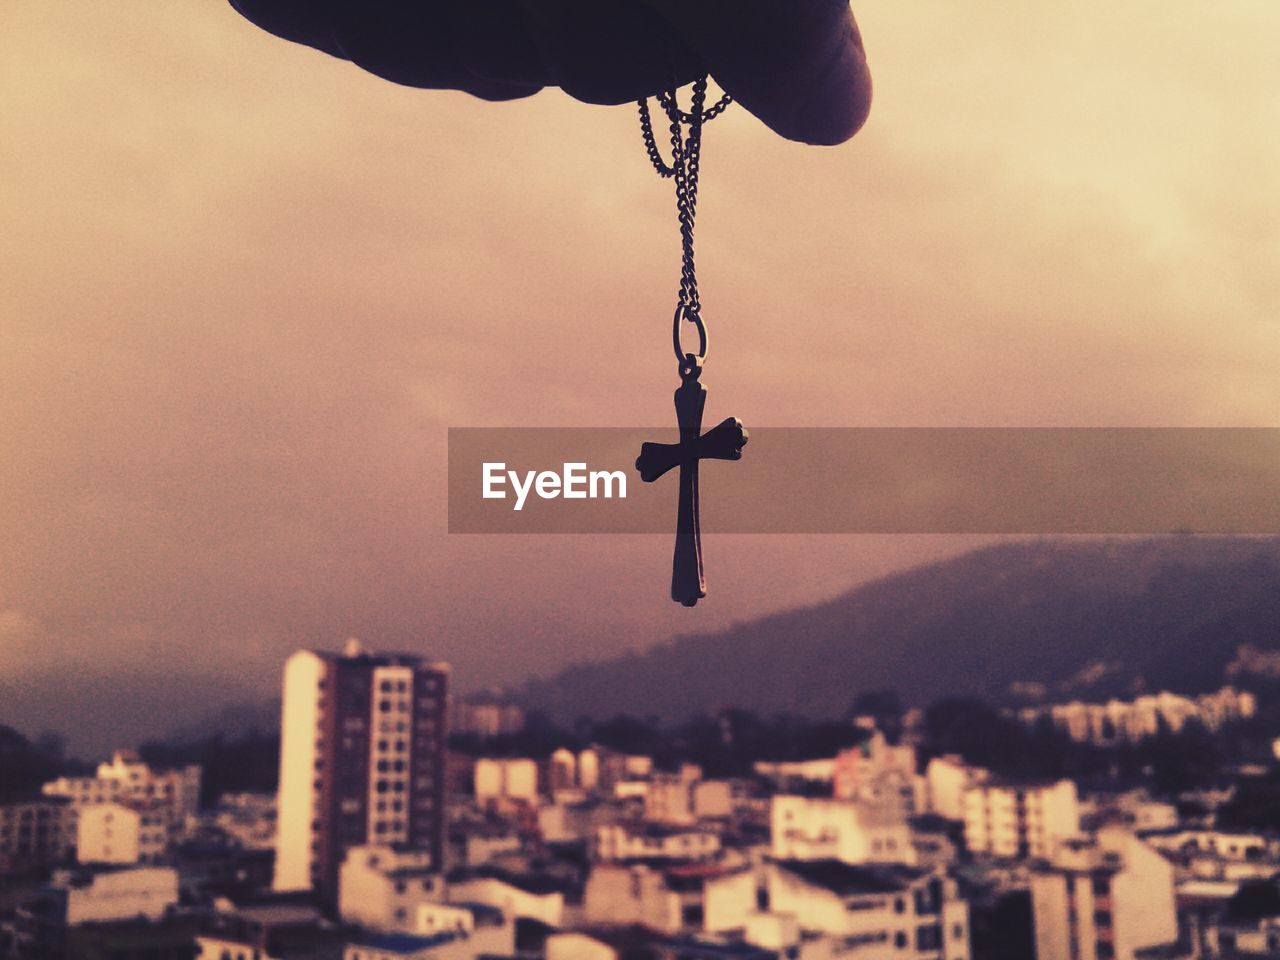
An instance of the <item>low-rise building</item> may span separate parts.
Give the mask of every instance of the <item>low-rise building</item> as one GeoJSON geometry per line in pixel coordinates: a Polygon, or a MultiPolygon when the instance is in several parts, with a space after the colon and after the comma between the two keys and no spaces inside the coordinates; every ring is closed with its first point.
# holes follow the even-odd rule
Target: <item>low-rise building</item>
{"type": "Polygon", "coordinates": [[[167,810],[157,804],[126,801],[86,805],[79,809],[76,848],[78,862],[86,864],[155,864],[162,860],[170,842],[171,821],[167,810]]]}
{"type": "Polygon", "coordinates": [[[473,905],[477,904],[496,908],[509,920],[527,919],[537,921],[549,927],[561,927],[564,923],[567,897],[572,891],[572,885],[560,878],[544,874],[517,874],[490,868],[451,873],[447,879],[447,899],[449,903],[473,905]]]}
{"type": "Polygon", "coordinates": [[[694,817],[699,820],[710,819],[726,819],[732,816],[735,808],[736,786],[731,780],[702,780],[694,784],[692,795],[694,817]]]}
{"type": "Polygon", "coordinates": [[[750,867],[703,863],[662,866],[642,863],[620,864],[601,863],[593,867],[584,892],[583,915],[587,925],[619,927],[637,925],[670,934],[681,932],[717,932],[742,929],[747,919],[757,909],[757,884],[754,872],[750,867]]]}
{"type": "Polygon", "coordinates": [[[600,826],[596,831],[594,851],[597,860],[604,861],[659,859],[688,861],[712,859],[719,854],[722,846],[721,838],[715,832],[695,827],[684,828],[650,823],[617,823],[600,826]]]}
{"type": "Polygon", "coordinates": [[[430,853],[382,846],[366,845],[349,848],[340,869],[338,905],[340,915],[346,922],[359,924],[379,931],[415,933],[423,932],[420,916],[421,909],[437,906],[444,898],[444,878],[434,870],[430,853]]]}
{"type": "MultiPolygon", "coordinates": [[[[834,861],[791,861],[774,862],[768,869],[768,914],[793,919],[801,940],[822,936],[828,954],[856,958],[916,958],[934,960],[968,960],[970,954],[968,904],[959,897],[955,883],[943,873],[890,864],[855,865],[834,861]]],[[[784,937],[787,929],[776,921],[771,925],[757,920],[750,929],[774,942],[784,937]]],[[[778,944],[784,947],[798,946],[798,942],[778,944]]]]}
{"type": "Polygon", "coordinates": [[[235,840],[242,848],[250,850],[274,850],[276,834],[276,796],[269,794],[245,793],[222,794],[215,808],[204,817],[205,824],[213,826],[235,840]]]}
{"type": "Polygon", "coordinates": [[[0,874],[43,870],[66,863],[74,842],[74,821],[69,800],[53,797],[33,797],[0,801],[0,874]]]}
{"type": "Polygon", "coordinates": [[[474,784],[476,800],[481,803],[500,801],[519,801],[530,804],[536,803],[538,795],[538,776],[537,763],[531,759],[507,759],[481,758],[476,761],[474,771],[474,784]]]}
{"type": "Polygon", "coordinates": [[[965,820],[965,794],[972,787],[989,779],[990,775],[985,769],[968,764],[958,755],[945,755],[932,758],[926,766],[924,774],[924,795],[927,812],[950,820],[961,821],[965,820]]]}
{"type": "Polygon", "coordinates": [[[203,918],[195,942],[196,947],[195,960],[294,960],[300,958],[338,957],[344,940],[337,930],[323,918],[315,907],[304,903],[285,900],[226,908],[203,918]]]}
{"type": "Polygon", "coordinates": [[[578,802],[558,801],[538,807],[538,828],[541,838],[548,843],[564,843],[593,840],[600,827],[616,823],[621,817],[615,808],[599,800],[594,799],[578,802]]]}
{"type": "Polygon", "coordinates": [[[1213,732],[1228,723],[1249,718],[1256,714],[1257,702],[1252,693],[1227,686],[1213,693],[1190,697],[1166,691],[1140,696],[1130,701],[1113,699],[1104,704],[1077,701],[1023,709],[1018,715],[1024,724],[1032,725],[1046,719],[1077,741],[1105,745],[1137,742],[1165,730],[1179,732],[1190,722],[1196,722],[1213,732]]]}
{"type": "Polygon", "coordinates": [[[1046,858],[1052,856],[1057,844],[1080,834],[1080,818],[1076,785],[1066,779],[1055,782],[1020,783],[992,780],[971,786],[965,792],[965,840],[968,850],[972,853],[1007,859],[1046,858]]]}
{"type": "Polygon", "coordinates": [[[873,862],[914,863],[916,856],[909,827],[902,810],[897,804],[879,804],[861,801],[786,795],[773,797],[771,812],[772,855],[779,860],[834,860],[852,864],[873,862]]]}
{"type": "Polygon", "coordinates": [[[669,937],[641,927],[608,928],[556,933],[546,939],[545,960],[631,960],[642,957],[646,960],[777,960],[777,954],[748,944],[690,937],[669,937]]]}
{"type": "Polygon", "coordinates": [[[160,918],[178,902],[178,874],[173,868],[161,866],[139,866],[123,868],[85,868],[57,871],[42,894],[66,927],[84,923],[109,922],[143,917],[153,920],[160,918]]]}
{"type": "Polygon", "coordinates": [[[68,798],[76,810],[89,805],[126,802],[153,805],[164,812],[172,831],[182,830],[198,810],[202,776],[201,766],[192,765],[171,769],[156,769],[143,762],[133,750],[118,750],[109,761],[101,763],[94,777],[62,777],[44,784],[43,794],[68,798]]]}
{"type": "Polygon", "coordinates": [[[693,801],[693,790],[696,780],[691,781],[677,775],[656,776],[650,781],[644,797],[644,818],[653,823],[681,826],[692,825],[696,820],[693,801]]]}
{"type": "Polygon", "coordinates": [[[833,795],[836,799],[865,800],[879,804],[892,803],[900,806],[905,818],[925,811],[916,809],[916,750],[911,744],[890,744],[882,732],[875,729],[863,743],[839,752],[835,759],[833,774],[833,795]]]}

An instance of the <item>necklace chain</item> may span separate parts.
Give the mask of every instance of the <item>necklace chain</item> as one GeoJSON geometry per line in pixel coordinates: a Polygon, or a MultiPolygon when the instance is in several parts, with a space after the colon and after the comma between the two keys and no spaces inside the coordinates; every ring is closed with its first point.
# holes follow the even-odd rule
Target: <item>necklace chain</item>
{"type": "Polygon", "coordinates": [[[702,130],[704,124],[724,112],[732,101],[727,93],[709,108],[705,107],[707,80],[705,76],[693,83],[690,112],[680,111],[675,89],[657,94],[657,99],[669,122],[672,159],[668,164],[658,148],[647,98],[637,100],[644,145],[651,164],[661,177],[674,179],[682,249],[681,279],[673,325],[674,349],[683,373],[700,365],[707,352],[707,333],[702,320],[694,256],[694,225],[696,213],[702,130]],[[681,345],[681,321],[693,322],[699,341],[697,354],[687,353],[681,345]]]}

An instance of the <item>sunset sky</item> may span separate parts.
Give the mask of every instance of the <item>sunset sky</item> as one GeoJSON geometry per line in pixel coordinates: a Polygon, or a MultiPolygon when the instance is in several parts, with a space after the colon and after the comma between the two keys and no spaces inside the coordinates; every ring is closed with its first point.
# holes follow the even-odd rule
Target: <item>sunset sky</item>
{"type": "MultiPolygon", "coordinates": [[[[507,105],[403,88],[262,32],[217,0],[117,6],[8,0],[0,27],[0,723],[65,732],[86,749],[190,724],[227,702],[272,697],[285,654],[300,646],[336,647],[350,635],[451,660],[462,688],[503,682],[830,596],[867,577],[964,548],[973,541],[923,537],[728,537],[706,543],[710,596],[692,612],[667,600],[668,537],[469,537],[445,534],[445,439],[448,426],[668,425],[675,377],[668,332],[679,259],[672,197],[644,160],[634,107],[588,107],[552,90],[507,105]]],[[[1280,7],[1272,0],[1145,0],[1022,5],[986,0],[871,0],[854,4],[877,89],[869,125],[848,145],[819,149],[782,141],[741,110],[731,110],[707,132],[698,234],[701,287],[711,338],[708,422],[735,414],[750,426],[1280,426],[1280,7]]]]}

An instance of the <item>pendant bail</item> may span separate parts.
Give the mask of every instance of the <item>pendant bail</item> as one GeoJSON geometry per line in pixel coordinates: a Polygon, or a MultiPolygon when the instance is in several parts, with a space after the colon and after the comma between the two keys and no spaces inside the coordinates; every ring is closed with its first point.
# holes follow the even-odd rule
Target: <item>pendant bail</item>
{"type": "Polygon", "coordinates": [[[673,341],[674,351],[678,361],[683,363],[687,356],[696,356],[700,364],[706,358],[708,343],[707,330],[701,318],[699,309],[695,308],[682,299],[676,307],[673,319],[673,341]],[[682,347],[682,319],[691,322],[694,326],[698,336],[698,348],[696,354],[691,354],[682,347]]]}

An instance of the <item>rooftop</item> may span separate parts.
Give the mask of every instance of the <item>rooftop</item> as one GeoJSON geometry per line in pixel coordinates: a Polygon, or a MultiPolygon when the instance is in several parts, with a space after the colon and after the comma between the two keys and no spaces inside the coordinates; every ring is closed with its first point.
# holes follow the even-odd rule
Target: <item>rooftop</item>
{"type": "Polygon", "coordinates": [[[861,894],[891,893],[905,891],[912,882],[928,875],[927,871],[896,864],[853,865],[833,860],[816,860],[808,861],[789,860],[777,862],[777,866],[813,885],[822,887],[842,896],[861,894]]]}
{"type": "Polygon", "coordinates": [[[446,944],[455,939],[453,933],[442,933],[427,937],[404,934],[370,934],[363,934],[351,941],[352,945],[391,953],[410,954],[446,944]]]}
{"type": "Polygon", "coordinates": [[[557,893],[567,894],[573,892],[574,886],[571,881],[550,873],[541,872],[515,873],[488,866],[471,869],[462,869],[450,873],[447,879],[451,883],[462,883],[472,880],[493,879],[530,894],[542,896],[557,893]]]}

